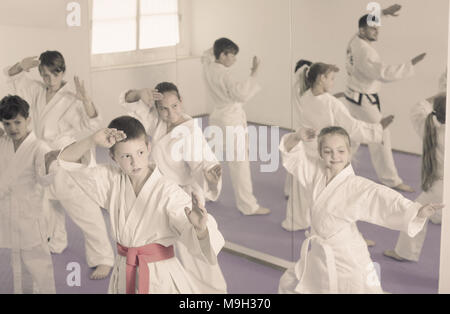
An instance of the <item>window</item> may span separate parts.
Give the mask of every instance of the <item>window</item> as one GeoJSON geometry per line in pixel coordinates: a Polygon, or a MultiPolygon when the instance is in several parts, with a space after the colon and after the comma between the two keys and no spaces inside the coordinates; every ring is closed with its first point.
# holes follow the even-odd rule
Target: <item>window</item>
{"type": "Polygon", "coordinates": [[[91,0],[92,13],[91,40],[92,66],[97,67],[146,63],[176,58],[177,55],[187,55],[189,52],[186,44],[185,31],[180,34],[181,30],[187,23],[184,17],[186,9],[186,1],[170,0],[91,0]]]}

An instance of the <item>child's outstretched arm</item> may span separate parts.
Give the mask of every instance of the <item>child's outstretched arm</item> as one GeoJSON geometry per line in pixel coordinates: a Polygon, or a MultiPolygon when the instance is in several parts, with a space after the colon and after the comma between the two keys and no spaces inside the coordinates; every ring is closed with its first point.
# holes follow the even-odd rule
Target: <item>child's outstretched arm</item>
{"type": "Polygon", "coordinates": [[[112,129],[106,128],[107,129],[102,129],[80,141],[74,143],[69,146],[62,151],[59,158],[60,159],[67,162],[77,162],[92,148],[96,146],[107,148],[111,147],[117,143],[125,139],[126,137],[125,133],[116,129],[112,129]]]}

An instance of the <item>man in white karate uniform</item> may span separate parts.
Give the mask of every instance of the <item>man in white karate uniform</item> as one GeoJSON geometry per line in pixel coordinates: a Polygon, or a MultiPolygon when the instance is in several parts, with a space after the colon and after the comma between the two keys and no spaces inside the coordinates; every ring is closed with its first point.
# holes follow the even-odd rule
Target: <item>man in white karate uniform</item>
{"type": "MultiPolygon", "coordinates": [[[[373,46],[372,43],[378,40],[378,36],[379,28],[376,26],[378,21],[372,21],[373,15],[365,15],[359,19],[359,32],[351,40],[347,49],[347,56],[346,67],[348,76],[347,85],[345,96],[348,108],[352,115],[356,118],[367,122],[378,123],[382,117],[380,100],[378,94],[381,83],[391,82],[409,77],[414,74],[414,66],[425,58],[425,53],[420,54],[408,62],[396,65],[387,65],[383,63],[378,53],[373,46]]],[[[368,144],[372,162],[380,182],[387,186],[394,188],[401,191],[414,192],[411,187],[403,183],[397,172],[392,155],[390,135],[389,130],[385,129],[382,144],[368,144]]],[[[397,16],[396,12],[400,10],[401,6],[394,5],[382,11],[383,16],[397,16]]],[[[354,146],[358,147],[358,143],[354,146]]]]}
{"type": "MultiPolygon", "coordinates": [[[[76,140],[79,135],[84,131],[98,128],[100,121],[96,108],[87,96],[83,83],[75,77],[76,94],[71,92],[69,83],[63,80],[66,68],[63,56],[57,51],[45,51],[39,58],[33,57],[26,58],[5,70],[10,86],[14,92],[30,103],[34,134],[46,143],[53,150],[57,151],[76,140]],[[29,70],[38,66],[43,82],[33,80],[26,75],[29,70]]],[[[114,255],[103,216],[99,207],[77,187],[64,170],[59,169],[56,174],[54,183],[49,190],[49,198],[58,200],[74,222],[79,226],[83,233],[85,240],[86,259],[89,267],[97,267],[91,275],[91,279],[102,279],[108,275],[114,262],[114,255]]],[[[67,238],[64,213],[58,205],[52,201],[46,204],[51,205],[48,210],[49,235],[49,242],[50,250],[54,253],[61,253],[67,246],[67,238]]]]}
{"type": "Polygon", "coordinates": [[[213,48],[205,52],[202,59],[204,74],[210,97],[214,107],[213,111],[209,117],[209,124],[220,127],[223,133],[224,145],[225,148],[229,142],[235,153],[233,160],[227,160],[236,201],[237,208],[245,215],[260,215],[269,214],[270,210],[259,205],[253,193],[250,166],[248,159],[248,145],[247,120],[243,105],[258,92],[260,88],[255,79],[259,65],[259,61],[256,56],[253,59],[253,64],[250,75],[244,82],[237,82],[231,76],[229,69],[236,61],[236,55],[239,50],[238,46],[233,42],[226,38],[221,38],[215,41],[213,48]],[[235,129],[237,133],[231,133],[227,136],[227,130],[235,129]],[[240,145],[242,138],[246,145],[240,145]],[[245,156],[245,158],[238,158],[241,156],[245,156]]]}

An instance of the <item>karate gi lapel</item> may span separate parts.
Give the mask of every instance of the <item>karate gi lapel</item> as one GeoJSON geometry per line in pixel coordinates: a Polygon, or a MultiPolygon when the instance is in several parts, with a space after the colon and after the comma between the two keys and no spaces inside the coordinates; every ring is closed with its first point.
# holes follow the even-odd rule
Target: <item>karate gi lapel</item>
{"type": "MultiPolygon", "coordinates": [[[[322,191],[320,191],[314,203],[312,213],[316,212],[320,208],[323,203],[328,201],[329,199],[336,191],[348,177],[354,175],[354,171],[350,163],[346,168],[345,168],[335,177],[329,183],[322,191]]],[[[319,180],[326,180],[326,176],[324,171],[324,176],[319,180]]]]}
{"type": "Polygon", "coordinates": [[[161,174],[156,166],[152,173],[145,183],[141,190],[137,196],[135,201],[125,221],[125,228],[126,232],[130,235],[130,240],[135,239],[138,228],[143,216],[149,212],[157,209],[149,207],[149,201],[156,182],[161,178],[161,174]]]}
{"type": "MultiPolygon", "coordinates": [[[[33,154],[34,145],[31,145],[35,142],[36,138],[34,133],[30,132],[26,139],[22,142],[18,149],[13,155],[12,163],[8,167],[0,176],[0,183],[3,187],[7,185],[10,186],[14,184],[14,183],[21,175],[26,169],[26,166],[29,165],[29,158],[32,158],[33,154]]],[[[8,137],[8,145],[13,152],[14,150],[14,145],[12,140],[8,137]]]]}
{"type": "Polygon", "coordinates": [[[40,130],[39,134],[44,134],[44,130],[48,128],[50,121],[52,129],[57,128],[55,124],[61,119],[70,108],[73,104],[73,101],[62,101],[65,97],[69,96],[69,85],[67,82],[53,97],[43,108],[39,116],[39,122],[40,130]]]}

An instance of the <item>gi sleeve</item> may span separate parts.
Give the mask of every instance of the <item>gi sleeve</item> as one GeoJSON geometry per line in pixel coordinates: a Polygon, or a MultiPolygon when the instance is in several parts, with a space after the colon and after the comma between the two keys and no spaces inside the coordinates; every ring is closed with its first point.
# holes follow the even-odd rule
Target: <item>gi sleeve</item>
{"type": "Polygon", "coordinates": [[[380,61],[378,56],[376,56],[371,53],[366,49],[361,49],[360,53],[354,60],[356,68],[363,74],[367,77],[373,80],[378,80],[384,82],[391,82],[402,79],[410,77],[414,74],[414,67],[411,62],[404,63],[395,65],[387,65],[380,61]]]}
{"type": "Polygon", "coordinates": [[[250,76],[245,80],[241,82],[234,81],[231,75],[228,71],[224,73],[223,82],[226,89],[226,93],[231,100],[235,102],[245,103],[258,93],[261,89],[254,77],[250,76]]]}
{"type": "Polygon", "coordinates": [[[203,239],[199,240],[193,225],[189,221],[186,215],[184,208],[192,208],[191,198],[176,184],[172,184],[167,190],[167,197],[166,210],[168,214],[169,224],[172,230],[178,236],[178,240],[182,242],[191,253],[191,254],[212,265],[217,264],[217,255],[224,243],[223,237],[221,235],[217,230],[217,225],[214,225],[215,221],[208,218],[207,228],[208,232],[207,236],[203,239]]]}
{"type": "Polygon", "coordinates": [[[367,222],[385,227],[390,229],[402,231],[413,237],[422,229],[427,219],[417,217],[418,211],[422,206],[420,203],[414,202],[404,197],[399,193],[385,186],[377,184],[366,179],[361,178],[352,188],[355,192],[352,195],[358,195],[358,220],[362,220],[367,222]]]}
{"type": "Polygon", "coordinates": [[[286,170],[296,178],[304,187],[308,187],[313,181],[316,172],[319,168],[319,164],[307,156],[305,150],[304,143],[301,141],[288,152],[286,149],[285,144],[287,138],[291,133],[283,136],[279,147],[282,157],[282,163],[286,170]]]}
{"type": "Polygon", "coordinates": [[[352,139],[358,142],[371,143],[382,143],[383,137],[383,129],[380,123],[368,123],[361,120],[355,119],[349,112],[345,105],[341,101],[334,97],[330,95],[329,101],[331,101],[335,119],[337,123],[336,124],[344,128],[349,134],[352,139]]]}
{"type": "Polygon", "coordinates": [[[140,100],[136,102],[126,102],[125,98],[127,91],[122,92],[119,98],[119,102],[120,106],[126,110],[129,115],[139,120],[143,125],[146,130],[147,135],[152,137],[159,122],[159,115],[154,105],[150,107],[142,101],[140,100]]]}
{"type": "Polygon", "coordinates": [[[24,99],[28,102],[30,106],[34,106],[36,97],[41,89],[43,88],[41,83],[37,81],[30,78],[25,71],[23,71],[13,76],[9,76],[9,71],[11,67],[4,68],[4,74],[6,77],[6,81],[7,85],[11,92],[11,93],[16,94],[24,99]]]}
{"type": "MultiPolygon", "coordinates": [[[[120,170],[111,165],[96,165],[93,153],[90,151],[82,158],[81,163],[69,162],[65,161],[58,157],[58,166],[70,176],[86,195],[87,195],[96,203],[101,207],[109,211],[109,206],[111,199],[113,182],[119,178],[117,178],[120,173],[120,170]]],[[[58,182],[58,184],[65,184],[62,182],[58,182]]]]}

